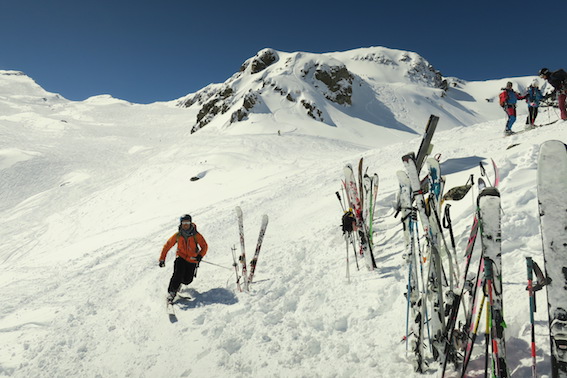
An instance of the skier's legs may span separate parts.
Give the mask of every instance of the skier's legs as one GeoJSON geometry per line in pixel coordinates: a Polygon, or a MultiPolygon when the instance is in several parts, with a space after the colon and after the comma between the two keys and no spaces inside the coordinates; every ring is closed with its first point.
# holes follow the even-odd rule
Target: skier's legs
{"type": "Polygon", "coordinates": [[[531,125],[534,125],[535,119],[537,116],[537,108],[535,107],[528,107],[529,113],[526,124],[527,123],[531,125]]]}
{"type": "Polygon", "coordinates": [[[514,124],[516,120],[516,116],[514,115],[509,115],[508,120],[506,124],[506,130],[510,130],[512,129],[512,125],[514,124]]]}
{"type": "Polygon", "coordinates": [[[561,115],[561,119],[563,120],[567,120],[566,98],[567,96],[564,92],[560,92],[558,96],[558,103],[561,115]]]}
{"type": "Polygon", "coordinates": [[[179,257],[177,257],[174,263],[174,271],[169,284],[168,292],[178,292],[181,283],[186,283],[187,277],[190,272],[191,276],[191,283],[195,267],[196,264],[190,263],[183,259],[179,257]]]}
{"type": "Polygon", "coordinates": [[[506,130],[511,131],[512,126],[516,120],[516,108],[511,106],[506,109],[506,113],[508,114],[508,119],[506,125],[506,130]]]}
{"type": "Polygon", "coordinates": [[[187,263],[186,266],[182,282],[183,284],[188,285],[193,281],[195,273],[195,270],[197,265],[194,263],[187,263]]]}

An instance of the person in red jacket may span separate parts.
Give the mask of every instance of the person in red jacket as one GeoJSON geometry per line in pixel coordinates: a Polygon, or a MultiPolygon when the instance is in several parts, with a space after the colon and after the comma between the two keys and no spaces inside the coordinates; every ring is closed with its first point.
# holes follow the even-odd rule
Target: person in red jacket
{"type": "Polygon", "coordinates": [[[505,128],[505,135],[511,135],[515,133],[512,130],[512,126],[516,120],[516,107],[517,101],[525,98],[525,96],[521,96],[520,94],[513,90],[513,82],[507,82],[506,88],[502,88],[502,91],[499,96],[500,100],[500,104],[506,113],[508,117],[505,128]]]}
{"type": "Polygon", "coordinates": [[[199,262],[207,254],[208,246],[203,236],[197,230],[196,225],[192,222],[192,218],[189,214],[185,214],[180,219],[180,224],[177,232],[169,238],[163,247],[159,260],[159,267],[164,267],[167,254],[172,247],[177,244],[176,258],[174,264],[174,271],[168,287],[168,302],[173,301],[182,283],[187,285],[192,282],[199,262]]]}

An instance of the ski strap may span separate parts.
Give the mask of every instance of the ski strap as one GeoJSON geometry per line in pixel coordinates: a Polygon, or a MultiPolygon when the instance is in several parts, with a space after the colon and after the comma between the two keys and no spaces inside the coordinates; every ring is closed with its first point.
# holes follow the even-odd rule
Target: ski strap
{"type": "Polygon", "coordinates": [[[551,281],[548,277],[547,279],[538,264],[534,261],[532,261],[533,268],[533,272],[534,272],[537,278],[537,282],[532,286],[532,290],[534,291],[538,291],[542,289],[545,285],[549,284],[551,281]]]}

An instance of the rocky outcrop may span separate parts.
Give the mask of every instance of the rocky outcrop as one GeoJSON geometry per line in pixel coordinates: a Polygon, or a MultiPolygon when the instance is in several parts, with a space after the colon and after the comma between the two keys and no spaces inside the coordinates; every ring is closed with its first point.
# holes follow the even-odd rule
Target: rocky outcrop
{"type": "Polygon", "coordinates": [[[193,127],[191,131],[192,133],[200,129],[213,120],[216,115],[226,113],[229,109],[231,105],[230,100],[233,94],[233,89],[229,87],[225,87],[218,92],[213,94],[202,106],[197,116],[197,124],[193,127]]]}
{"type": "Polygon", "coordinates": [[[307,114],[312,118],[318,121],[324,122],[322,111],[319,109],[312,103],[305,100],[301,100],[301,105],[307,110],[307,114]]]}
{"type": "Polygon", "coordinates": [[[413,57],[406,52],[399,61],[408,63],[409,67],[407,73],[407,77],[413,82],[436,88],[442,88],[444,87],[442,74],[438,71],[422,57],[413,57]]]}
{"type": "Polygon", "coordinates": [[[326,89],[322,93],[328,100],[341,105],[352,105],[352,85],[354,77],[347,69],[345,65],[337,66],[331,66],[321,65],[316,68],[314,78],[326,85],[326,89]]]}
{"type": "Polygon", "coordinates": [[[244,72],[250,66],[250,73],[253,74],[259,73],[277,61],[278,61],[278,55],[276,51],[272,49],[262,49],[256,56],[250,60],[246,61],[240,68],[240,72],[244,72]]]}
{"type": "Polygon", "coordinates": [[[247,118],[250,111],[258,101],[258,96],[254,93],[247,93],[244,97],[242,106],[234,112],[232,113],[230,121],[232,123],[241,121],[247,118]]]}

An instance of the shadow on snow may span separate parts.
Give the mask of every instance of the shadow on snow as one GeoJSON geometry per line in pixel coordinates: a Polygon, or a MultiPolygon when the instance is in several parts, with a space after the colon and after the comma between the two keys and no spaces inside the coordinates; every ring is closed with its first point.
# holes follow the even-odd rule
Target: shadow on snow
{"type": "Polygon", "coordinates": [[[474,156],[470,156],[470,157],[449,159],[441,163],[441,172],[445,175],[459,172],[474,168],[478,166],[480,161],[484,160],[484,157],[474,156]]]}
{"type": "Polygon", "coordinates": [[[214,288],[204,292],[200,293],[193,289],[189,289],[187,293],[192,297],[188,298],[180,297],[176,302],[180,309],[183,310],[215,304],[232,305],[238,302],[237,298],[233,291],[222,288],[214,288]]]}

